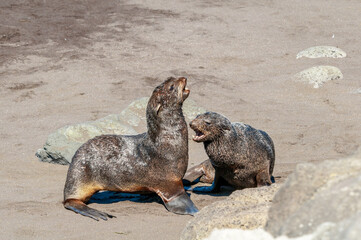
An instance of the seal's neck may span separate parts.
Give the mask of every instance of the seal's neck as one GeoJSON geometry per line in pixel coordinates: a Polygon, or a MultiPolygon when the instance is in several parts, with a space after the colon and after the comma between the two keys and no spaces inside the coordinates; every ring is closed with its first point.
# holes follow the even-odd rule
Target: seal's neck
{"type": "Polygon", "coordinates": [[[183,113],[181,108],[177,109],[164,109],[158,114],[154,114],[148,115],[147,123],[148,131],[148,135],[153,142],[164,142],[168,140],[183,140],[184,137],[188,141],[188,131],[186,122],[184,118],[183,113]]]}
{"type": "Polygon", "coordinates": [[[232,129],[229,133],[222,135],[219,136],[211,141],[205,141],[204,144],[205,149],[207,154],[212,161],[212,163],[217,165],[218,160],[221,164],[223,157],[228,157],[232,151],[233,153],[233,149],[235,145],[235,141],[237,141],[235,138],[234,134],[234,130],[232,127],[232,129]]]}

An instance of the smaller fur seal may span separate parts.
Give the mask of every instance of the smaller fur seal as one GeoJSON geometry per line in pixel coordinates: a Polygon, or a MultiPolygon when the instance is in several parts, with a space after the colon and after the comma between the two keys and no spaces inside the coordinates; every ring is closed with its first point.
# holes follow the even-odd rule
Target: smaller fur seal
{"type": "Polygon", "coordinates": [[[270,185],[275,161],[275,153],[273,141],[266,132],[254,128],[246,124],[236,122],[232,123],[223,115],[213,112],[207,112],[200,115],[190,122],[190,127],[194,130],[196,134],[193,138],[194,141],[204,143],[205,150],[209,159],[196,166],[189,169],[184,178],[184,182],[192,182],[201,177],[206,180],[205,182],[213,181],[212,187],[196,187],[192,191],[215,192],[219,192],[221,184],[226,183],[238,189],[270,185]]]}
{"type": "Polygon", "coordinates": [[[148,131],[142,134],[129,136],[123,135],[101,135],[89,140],[76,151],[69,168],[64,189],[64,208],[97,220],[101,219],[105,220],[112,215],[88,207],[86,203],[94,193],[104,190],[133,193],[147,193],[154,192],[160,196],[168,210],[178,214],[187,214],[194,215],[198,210],[185,191],[182,183],[182,179],[188,166],[188,135],[187,124],[182,113],[182,104],[188,96],[190,91],[186,87],[187,79],[183,77],[177,79],[171,77],[155,88],[148,102],[146,113],[148,131]]]}

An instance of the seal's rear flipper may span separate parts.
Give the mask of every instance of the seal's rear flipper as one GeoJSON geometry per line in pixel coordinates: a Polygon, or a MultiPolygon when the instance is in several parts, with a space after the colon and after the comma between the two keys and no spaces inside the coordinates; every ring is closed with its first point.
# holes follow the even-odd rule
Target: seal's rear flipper
{"type": "Polygon", "coordinates": [[[164,203],[168,211],[178,214],[182,214],[184,215],[188,214],[189,215],[193,215],[198,212],[198,209],[197,208],[186,193],[185,192],[180,195],[174,198],[167,202],[165,200],[164,203]]]}
{"type": "Polygon", "coordinates": [[[115,216],[108,214],[104,212],[99,211],[95,209],[89,208],[86,204],[79,200],[75,199],[69,199],[64,202],[64,206],[66,209],[74,211],[76,213],[80,214],[84,216],[89,217],[97,221],[99,221],[99,217],[100,218],[106,221],[107,221],[108,216],[110,218],[116,217],[115,216]]]}

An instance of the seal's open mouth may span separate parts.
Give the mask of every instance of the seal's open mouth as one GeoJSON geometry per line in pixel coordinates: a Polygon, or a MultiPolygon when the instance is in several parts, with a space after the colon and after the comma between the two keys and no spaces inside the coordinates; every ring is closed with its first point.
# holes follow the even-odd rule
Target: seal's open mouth
{"type": "Polygon", "coordinates": [[[181,91],[178,92],[181,93],[181,96],[180,96],[183,101],[189,96],[190,90],[186,87],[187,83],[187,79],[185,77],[181,77],[180,79],[179,77],[180,82],[179,87],[181,91]]]}
{"type": "Polygon", "coordinates": [[[189,96],[190,90],[189,89],[185,87],[183,90],[183,96],[182,94],[183,101],[189,96]]]}
{"type": "Polygon", "coordinates": [[[203,141],[205,137],[204,133],[198,130],[194,130],[196,134],[197,135],[193,136],[193,140],[197,142],[199,142],[203,141]]]}

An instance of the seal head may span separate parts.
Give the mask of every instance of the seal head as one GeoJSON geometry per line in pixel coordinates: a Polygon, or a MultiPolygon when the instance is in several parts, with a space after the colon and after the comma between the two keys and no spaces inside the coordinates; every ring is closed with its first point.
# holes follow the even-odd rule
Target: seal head
{"type": "Polygon", "coordinates": [[[155,88],[147,106],[147,112],[150,110],[158,114],[161,108],[169,111],[174,110],[178,110],[189,95],[190,91],[186,86],[187,84],[187,80],[184,76],[178,79],[171,77],[164,82],[160,85],[155,88]]]}
{"type": "Polygon", "coordinates": [[[197,142],[206,142],[213,141],[218,138],[224,135],[226,131],[230,131],[232,127],[231,123],[228,119],[221,115],[213,112],[206,112],[205,114],[199,115],[190,123],[190,127],[195,131],[196,135],[194,137],[193,135],[193,140],[197,142]]]}

